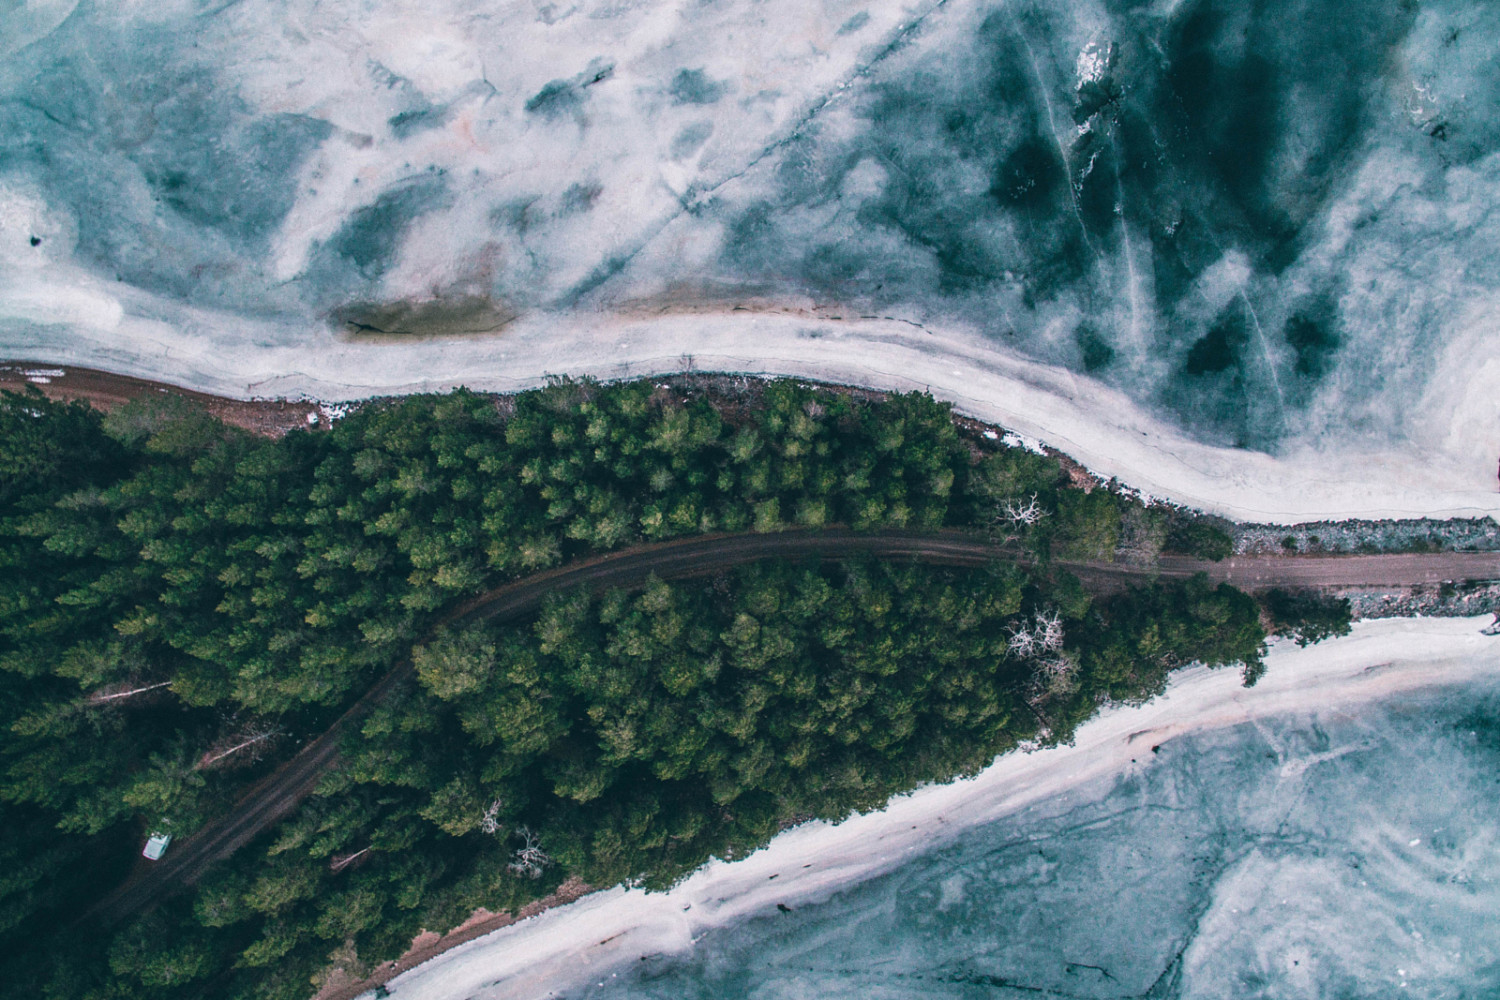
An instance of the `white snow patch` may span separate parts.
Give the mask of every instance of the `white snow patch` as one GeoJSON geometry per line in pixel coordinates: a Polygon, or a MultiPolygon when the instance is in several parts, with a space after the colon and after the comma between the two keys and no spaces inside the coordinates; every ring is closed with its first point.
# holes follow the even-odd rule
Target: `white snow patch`
{"type": "Polygon", "coordinates": [[[1096,82],[1104,77],[1108,69],[1114,46],[1109,42],[1091,41],[1078,52],[1075,67],[1076,80],[1075,89],[1080,88],[1089,83],[1096,82]]]}

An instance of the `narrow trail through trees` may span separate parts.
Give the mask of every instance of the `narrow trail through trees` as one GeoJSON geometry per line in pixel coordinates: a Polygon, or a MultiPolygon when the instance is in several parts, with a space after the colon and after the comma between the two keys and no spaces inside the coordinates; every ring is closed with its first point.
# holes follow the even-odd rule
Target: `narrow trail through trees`
{"type": "MultiPolygon", "coordinates": [[[[517,621],[537,613],[551,594],[581,588],[597,593],[616,588],[635,588],[653,577],[667,581],[707,576],[741,565],[772,558],[830,561],[861,557],[914,561],[929,565],[978,568],[1021,555],[979,535],[956,531],[926,532],[896,530],[862,533],[840,527],[821,530],[709,535],[629,548],[537,573],[486,592],[453,610],[438,624],[459,625],[483,619],[517,621]]],[[[135,874],[96,904],[89,914],[110,924],[145,910],[176,889],[193,884],[214,862],[232,854],[288,814],[314,791],[321,776],[336,763],[341,736],[413,675],[412,661],[407,658],[379,679],[328,729],[283,766],[247,791],[232,811],[176,844],[162,860],[135,874]]],[[[1154,567],[1056,560],[1053,565],[1074,574],[1093,591],[1106,594],[1155,577],[1184,579],[1199,573],[1248,591],[1274,588],[1399,588],[1447,581],[1500,580],[1500,553],[1437,552],[1364,555],[1240,556],[1216,562],[1166,555],[1154,567]]]]}

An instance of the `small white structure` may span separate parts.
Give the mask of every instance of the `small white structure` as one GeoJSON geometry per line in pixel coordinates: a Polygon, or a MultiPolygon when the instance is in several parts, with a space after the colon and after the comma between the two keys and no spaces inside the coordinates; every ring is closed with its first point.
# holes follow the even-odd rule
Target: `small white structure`
{"type": "Polygon", "coordinates": [[[159,860],[162,856],[172,840],[172,834],[155,833],[150,836],[143,851],[143,856],[152,861],[159,860]]]}

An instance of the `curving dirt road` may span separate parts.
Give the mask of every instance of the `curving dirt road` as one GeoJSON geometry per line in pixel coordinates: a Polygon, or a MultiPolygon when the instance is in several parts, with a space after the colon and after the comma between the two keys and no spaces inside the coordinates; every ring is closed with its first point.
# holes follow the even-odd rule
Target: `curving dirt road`
{"type": "MultiPolygon", "coordinates": [[[[441,624],[462,624],[483,619],[518,620],[538,612],[549,595],[581,587],[594,592],[639,586],[652,576],[673,580],[712,575],[725,569],[771,558],[829,561],[861,556],[957,567],[982,567],[1014,554],[980,536],[954,531],[857,533],[843,527],[815,531],[701,536],[622,550],[534,574],[480,595],[443,617],[441,624]]],[[[149,908],[173,890],[193,883],[216,861],[229,855],[288,814],[314,790],[321,775],[335,762],[343,732],[411,676],[413,667],[408,659],[393,667],[327,730],[283,766],[248,790],[232,812],[176,843],[162,860],[131,878],[99,902],[89,914],[110,923],[149,908]]],[[[1240,556],[1216,563],[1174,556],[1164,557],[1156,569],[1100,563],[1057,562],[1098,592],[1111,592],[1152,577],[1185,578],[1202,571],[1214,582],[1228,582],[1247,591],[1276,587],[1395,588],[1438,582],[1500,579],[1500,553],[1436,553],[1300,556],[1240,556]]]]}

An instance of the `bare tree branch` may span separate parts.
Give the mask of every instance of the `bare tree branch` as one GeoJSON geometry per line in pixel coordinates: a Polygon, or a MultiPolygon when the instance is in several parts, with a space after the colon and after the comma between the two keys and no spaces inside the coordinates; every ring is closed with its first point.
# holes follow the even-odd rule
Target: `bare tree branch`
{"type": "Polygon", "coordinates": [[[1009,635],[1007,654],[1022,659],[1026,659],[1046,653],[1059,651],[1063,648],[1065,636],[1059,613],[1053,609],[1043,609],[1034,613],[1030,621],[1023,620],[1008,627],[1009,635]]]}
{"type": "Polygon", "coordinates": [[[538,837],[529,827],[523,825],[515,829],[515,834],[523,839],[523,846],[512,853],[512,861],[508,864],[509,871],[534,879],[539,877],[552,863],[552,859],[541,849],[538,837]]]}
{"type": "Polygon", "coordinates": [[[1002,544],[1018,540],[1026,529],[1035,525],[1048,516],[1048,512],[1042,507],[1037,493],[1033,493],[1029,498],[1011,497],[998,501],[991,516],[991,536],[1002,544]]]}
{"type": "Polygon", "coordinates": [[[282,734],[279,728],[266,723],[257,723],[245,727],[234,734],[223,738],[212,746],[199,760],[195,766],[196,771],[206,769],[236,754],[255,747],[254,752],[244,760],[254,761],[265,748],[264,744],[282,734]]]}
{"type": "Polygon", "coordinates": [[[503,805],[503,799],[497,798],[490,803],[480,820],[480,828],[484,833],[491,834],[497,833],[499,829],[498,814],[503,805]]]}
{"type": "Polygon", "coordinates": [[[133,688],[111,692],[108,687],[99,690],[91,694],[88,699],[90,704],[97,705],[118,699],[127,698],[169,686],[172,681],[161,682],[133,688]]]}
{"type": "Polygon", "coordinates": [[[1036,524],[1048,516],[1048,512],[1040,506],[1038,494],[1034,493],[1028,498],[1009,498],[1001,502],[999,514],[1004,520],[1014,525],[1028,527],[1036,524]]]}

